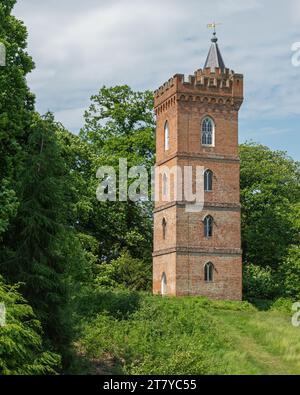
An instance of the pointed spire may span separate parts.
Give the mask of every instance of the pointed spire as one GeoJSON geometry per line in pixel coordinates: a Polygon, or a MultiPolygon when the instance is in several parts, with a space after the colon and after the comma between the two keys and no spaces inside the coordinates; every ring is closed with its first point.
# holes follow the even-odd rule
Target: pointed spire
{"type": "Polygon", "coordinates": [[[216,36],[216,32],[214,30],[213,36],[211,39],[212,44],[211,45],[207,58],[205,63],[204,68],[212,68],[210,69],[220,68],[223,72],[225,69],[225,65],[220,51],[217,43],[218,39],[216,36]]]}

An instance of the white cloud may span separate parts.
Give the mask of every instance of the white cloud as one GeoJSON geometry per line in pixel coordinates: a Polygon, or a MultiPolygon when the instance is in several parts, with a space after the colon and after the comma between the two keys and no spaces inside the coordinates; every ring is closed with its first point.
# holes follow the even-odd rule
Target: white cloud
{"type": "Polygon", "coordinates": [[[86,105],[85,107],[73,108],[63,110],[59,110],[55,112],[56,119],[64,125],[68,125],[70,130],[76,130],[78,129],[78,125],[83,125],[84,121],[84,119],[83,115],[86,109],[86,105]]]}
{"type": "Polygon", "coordinates": [[[278,0],[250,0],[238,2],[234,0],[188,0],[184,2],[180,0],[85,0],[50,0],[46,2],[38,0],[18,1],[14,14],[23,19],[29,30],[29,51],[36,62],[37,68],[29,78],[29,83],[37,95],[38,107],[41,111],[54,110],[58,119],[72,130],[78,130],[82,125],[81,111],[88,106],[90,95],[95,93],[103,84],[112,85],[127,83],[137,89],[154,89],[175,73],[193,73],[195,69],[202,67],[209,47],[210,32],[206,30],[206,24],[214,20],[222,22],[218,33],[220,46],[226,65],[245,75],[245,101],[240,115],[245,120],[286,117],[300,114],[299,85],[300,69],[291,66],[291,45],[297,35],[300,15],[299,1],[289,0],[283,3],[278,0]]]}

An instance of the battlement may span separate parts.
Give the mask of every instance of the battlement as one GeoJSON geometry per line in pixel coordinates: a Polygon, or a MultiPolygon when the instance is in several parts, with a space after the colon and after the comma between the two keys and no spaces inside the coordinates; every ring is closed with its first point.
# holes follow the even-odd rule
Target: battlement
{"type": "Polygon", "coordinates": [[[223,70],[217,68],[212,71],[209,67],[204,69],[199,69],[192,75],[186,76],[182,74],[176,74],[166,82],[157,90],[154,92],[155,98],[155,106],[158,106],[175,94],[204,95],[224,96],[227,98],[237,98],[242,101],[243,95],[243,74],[237,74],[232,70],[227,69],[223,70]]]}
{"type": "Polygon", "coordinates": [[[154,91],[154,96],[157,97],[161,96],[162,95],[166,92],[171,88],[172,88],[176,85],[179,74],[176,74],[175,76],[171,78],[157,89],[157,90],[154,91]]]}

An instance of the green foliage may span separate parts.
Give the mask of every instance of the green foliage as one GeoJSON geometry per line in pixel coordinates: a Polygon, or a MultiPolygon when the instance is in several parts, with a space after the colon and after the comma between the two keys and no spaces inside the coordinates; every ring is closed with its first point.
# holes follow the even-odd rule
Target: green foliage
{"type": "Polygon", "coordinates": [[[300,300],[300,245],[294,245],[289,248],[288,253],[282,264],[279,269],[279,273],[278,275],[282,290],[282,294],[287,297],[292,298],[296,301],[300,300]]]}
{"type": "Polygon", "coordinates": [[[0,375],[24,374],[29,375],[52,374],[56,374],[60,367],[60,358],[57,354],[44,350],[42,336],[41,324],[36,318],[32,309],[18,292],[18,286],[9,286],[4,284],[2,276],[0,278],[0,302],[5,303],[6,309],[6,325],[0,328],[0,375]]]}
{"type": "Polygon", "coordinates": [[[205,314],[205,310],[200,309],[190,303],[179,303],[169,300],[161,300],[157,298],[150,303],[145,300],[140,309],[135,312],[126,320],[119,320],[107,314],[101,314],[94,320],[92,324],[84,328],[84,339],[82,344],[91,358],[102,358],[107,354],[111,354],[116,363],[116,372],[128,374],[194,374],[218,373],[218,364],[214,354],[220,345],[217,333],[218,329],[214,325],[212,319],[205,314]],[[192,321],[187,317],[193,317],[192,321]],[[202,336],[203,332],[208,336],[202,336]]]}
{"type": "MultiPolygon", "coordinates": [[[[92,180],[95,180],[95,175],[91,168],[94,160],[94,155],[90,145],[85,142],[80,138],[64,129],[62,125],[56,124],[56,134],[57,142],[59,145],[61,154],[66,168],[65,181],[65,193],[67,196],[68,205],[65,207],[67,220],[70,226],[76,227],[79,232],[84,229],[85,223],[89,221],[90,216],[92,216],[95,202],[95,188],[91,189],[92,180]]],[[[87,243],[90,244],[91,240],[87,243]]]]}
{"type": "MultiPolygon", "coordinates": [[[[299,330],[291,325],[289,315],[278,305],[268,312],[259,312],[247,302],[234,302],[214,301],[199,297],[164,298],[140,294],[139,303],[125,315],[118,314],[112,309],[98,309],[98,315],[89,316],[87,321],[85,311],[78,318],[78,339],[75,344],[89,365],[87,373],[93,374],[97,372],[119,374],[261,374],[295,374],[300,372],[299,330]]],[[[119,303],[114,308],[119,310],[119,303]]],[[[108,297],[113,299],[111,292],[108,297]]],[[[117,298],[121,295],[119,290],[117,298]]]]}
{"type": "Polygon", "coordinates": [[[61,330],[58,317],[65,299],[66,289],[62,278],[65,268],[65,264],[59,257],[55,248],[55,242],[62,234],[63,229],[61,222],[63,215],[61,211],[63,198],[63,181],[64,169],[55,140],[53,129],[53,119],[49,117],[42,121],[37,115],[32,126],[27,149],[26,165],[22,176],[21,201],[17,216],[5,240],[15,251],[11,260],[2,264],[1,268],[11,281],[24,283],[22,290],[26,298],[31,304],[43,324],[45,331],[49,337],[58,339],[61,335],[61,330]]]}
{"type": "Polygon", "coordinates": [[[20,193],[21,199],[17,214],[4,238],[4,241],[8,251],[0,266],[1,270],[11,282],[22,282],[21,290],[25,297],[30,303],[42,324],[45,336],[51,343],[52,347],[60,352],[65,353],[71,339],[70,317],[71,313],[68,309],[68,300],[80,285],[89,279],[91,274],[91,266],[87,262],[87,257],[73,229],[67,224],[69,195],[69,187],[66,167],[62,158],[60,147],[57,141],[56,132],[57,127],[51,114],[47,114],[43,120],[36,114],[31,127],[31,131],[26,150],[25,168],[20,176],[21,184],[20,193]]]}
{"type": "Polygon", "coordinates": [[[120,287],[131,290],[145,290],[149,289],[149,285],[151,284],[152,270],[151,264],[146,263],[142,260],[136,258],[132,258],[128,251],[124,251],[121,256],[110,263],[101,264],[98,270],[99,273],[96,279],[96,283],[101,286],[108,287],[120,287]]]}
{"type": "Polygon", "coordinates": [[[299,240],[299,227],[296,221],[297,217],[299,223],[299,209],[300,191],[300,170],[299,163],[294,161],[283,152],[271,150],[264,146],[252,143],[240,145],[241,169],[241,193],[242,215],[242,244],[245,262],[264,267],[270,267],[276,271],[279,265],[285,257],[289,246],[299,240]]]}
{"type": "MultiPolygon", "coordinates": [[[[35,309],[38,304],[43,304],[46,297],[45,290],[50,280],[55,281],[51,276],[47,267],[39,265],[38,256],[47,246],[44,242],[43,237],[51,225],[45,223],[44,219],[49,215],[45,202],[49,196],[41,194],[51,191],[34,182],[42,172],[38,170],[37,166],[43,167],[43,156],[39,157],[39,164],[33,148],[37,134],[32,131],[38,119],[34,114],[34,97],[27,87],[26,76],[34,67],[33,61],[26,52],[27,41],[27,32],[23,23],[10,14],[15,4],[15,0],[2,0],[0,6],[0,42],[6,46],[6,66],[0,68],[0,230],[0,266],[1,274],[5,274],[13,283],[23,279],[29,283],[19,285],[23,290],[27,288],[27,294],[35,309]],[[34,197],[40,193],[40,198],[37,205],[33,204],[34,197]],[[29,178],[27,170],[32,171],[29,178]],[[41,232],[45,224],[45,233],[41,232]],[[29,194],[33,199],[29,200],[29,194]]],[[[48,352],[42,353],[42,334],[39,321],[34,316],[31,308],[24,301],[15,288],[10,288],[4,285],[1,278],[1,297],[7,304],[9,321],[5,328],[0,328],[1,343],[0,352],[1,369],[4,374],[35,374],[54,373],[54,369],[59,368],[59,359],[57,355],[48,352]]],[[[49,297],[54,299],[54,295],[50,293],[49,297]]]]}
{"type": "Polygon", "coordinates": [[[244,294],[247,298],[272,299],[278,294],[278,285],[276,282],[274,274],[272,272],[271,268],[267,267],[266,268],[251,264],[245,264],[243,267],[243,290],[244,294]]]}
{"type": "Polygon", "coordinates": [[[91,98],[92,103],[89,109],[85,114],[85,125],[81,132],[82,138],[86,141],[94,144],[99,153],[98,165],[101,165],[103,158],[108,165],[118,165],[118,161],[119,157],[128,158],[128,162],[130,166],[144,164],[152,165],[154,156],[154,132],[155,124],[153,110],[153,93],[149,91],[141,92],[135,92],[127,85],[108,88],[104,86],[100,89],[99,93],[91,98]]]}
{"type": "Polygon", "coordinates": [[[139,306],[141,297],[141,294],[137,292],[120,289],[112,290],[98,286],[91,287],[89,284],[86,287],[82,288],[80,292],[74,300],[73,302],[74,322],[78,323],[82,318],[84,322],[89,321],[94,318],[100,313],[107,313],[116,318],[125,319],[129,317],[139,306]]]}
{"type": "Polygon", "coordinates": [[[272,303],[272,304],[270,308],[271,311],[277,311],[285,313],[291,314],[292,310],[292,307],[293,303],[292,299],[282,297],[277,299],[272,303]]]}
{"type": "Polygon", "coordinates": [[[242,215],[242,242],[244,266],[244,293],[246,297],[255,298],[273,298],[281,296],[296,297],[299,293],[299,285],[300,273],[298,268],[299,258],[296,251],[292,246],[299,244],[300,218],[300,170],[299,163],[294,161],[283,152],[277,151],[272,151],[268,148],[257,144],[251,143],[240,145],[241,167],[241,193],[242,215]]]}
{"type": "Polygon", "coordinates": [[[0,175],[0,236],[7,229],[11,219],[14,217],[18,204],[18,200],[16,192],[16,177],[22,166],[22,160],[23,156],[22,147],[23,142],[26,137],[31,120],[31,116],[34,104],[34,99],[27,86],[26,80],[26,76],[34,67],[33,62],[26,52],[26,46],[27,32],[23,24],[10,14],[15,3],[15,0],[3,0],[0,4],[0,42],[5,45],[7,58],[5,67],[0,67],[0,175]]]}
{"type": "MultiPolygon", "coordinates": [[[[85,125],[80,134],[80,147],[89,147],[83,149],[77,162],[78,167],[76,171],[83,181],[85,191],[80,200],[80,207],[82,211],[79,215],[77,227],[81,232],[93,237],[99,241],[98,254],[99,262],[108,262],[118,257],[125,247],[134,258],[138,258],[150,262],[152,247],[152,203],[146,202],[98,202],[96,198],[96,190],[97,186],[96,173],[101,165],[113,166],[118,174],[119,158],[127,158],[128,167],[140,165],[144,165],[149,171],[154,162],[154,130],[155,126],[153,110],[153,94],[149,92],[134,92],[127,86],[117,86],[112,88],[101,87],[99,94],[91,98],[92,103],[85,115],[85,125]]],[[[74,145],[75,151],[78,146],[74,145]]]]}
{"type": "Polygon", "coordinates": [[[18,206],[18,199],[9,179],[2,179],[0,189],[0,241],[2,235],[7,229],[9,225],[10,221],[16,214],[18,206]]]}

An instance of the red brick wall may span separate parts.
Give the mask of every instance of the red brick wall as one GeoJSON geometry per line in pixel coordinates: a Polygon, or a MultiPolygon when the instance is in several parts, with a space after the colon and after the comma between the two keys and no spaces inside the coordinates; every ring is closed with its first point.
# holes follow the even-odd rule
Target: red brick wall
{"type": "Polygon", "coordinates": [[[192,295],[201,295],[216,299],[224,299],[239,300],[242,298],[241,261],[241,256],[221,256],[199,255],[177,255],[177,261],[176,272],[177,296],[192,295]],[[204,280],[204,264],[211,261],[214,265],[214,281],[210,283],[206,283],[204,280]]]}
{"type": "MultiPolygon", "coordinates": [[[[238,111],[243,99],[243,76],[229,71],[212,73],[207,69],[203,71],[198,70],[188,83],[183,83],[182,75],[176,75],[160,88],[155,95],[155,108],[157,119],[156,142],[157,167],[166,166],[170,168],[175,165],[184,166],[202,167],[213,171],[213,191],[204,193],[205,203],[203,211],[192,213],[185,212],[185,201],[176,201],[173,192],[174,178],[170,176],[171,202],[164,202],[161,197],[155,204],[154,221],[153,284],[153,293],[160,294],[162,273],[166,273],[167,280],[167,294],[176,296],[187,295],[204,295],[212,298],[240,300],[242,296],[242,272],[240,226],[240,201],[238,142],[238,111]],[[210,116],[215,122],[215,143],[213,147],[204,147],[201,143],[201,122],[205,116],[210,116]],[[213,237],[205,238],[203,220],[207,214],[214,218],[213,237]],[[207,284],[204,280],[204,264],[211,261],[214,266],[213,282],[207,284]],[[167,120],[169,124],[169,151],[164,151],[164,125],[167,120]],[[164,217],[166,221],[166,238],[163,239],[162,221],[164,217]]],[[[156,181],[162,191],[162,181],[157,177],[156,181]]]]}
{"type": "Polygon", "coordinates": [[[170,253],[161,255],[154,258],[153,267],[153,294],[161,294],[161,284],[162,274],[165,273],[167,280],[167,291],[168,295],[173,296],[177,296],[176,277],[176,262],[177,260],[176,253],[170,253]]]}

